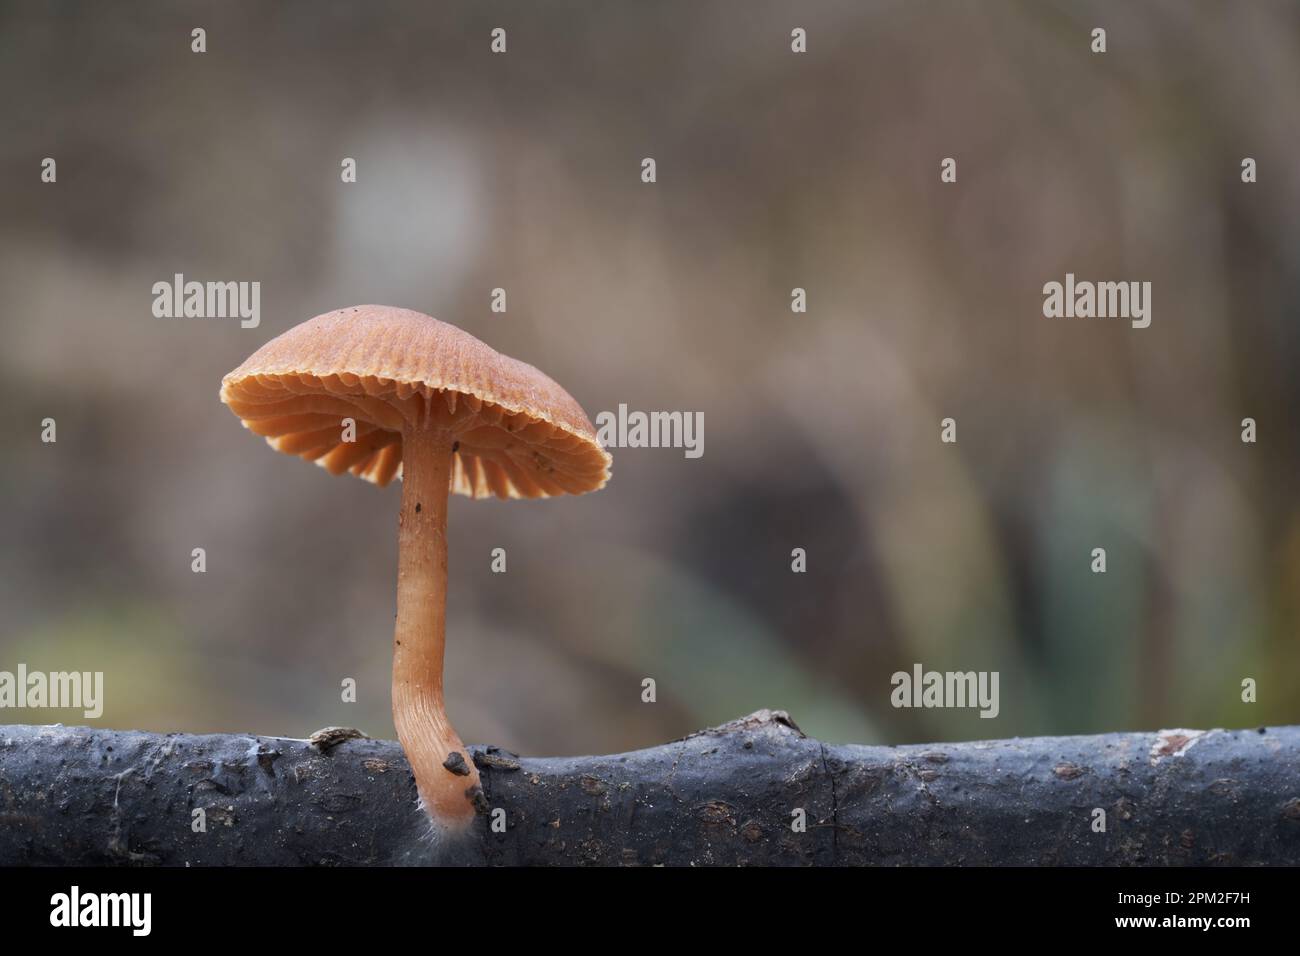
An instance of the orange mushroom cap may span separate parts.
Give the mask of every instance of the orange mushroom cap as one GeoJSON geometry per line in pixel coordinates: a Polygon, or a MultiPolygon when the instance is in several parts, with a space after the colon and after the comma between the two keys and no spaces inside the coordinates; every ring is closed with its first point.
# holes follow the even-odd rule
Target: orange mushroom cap
{"type": "Polygon", "coordinates": [[[591,492],[606,484],[612,459],[597,441],[595,430],[579,404],[553,380],[534,367],[501,354],[459,328],[412,310],[367,304],[323,314],[298,325],[265,344],[223,380],[220,397],[252,432],[264,436],[275,449],[314,461],[336,475],[346,471],[384,487],[401,472],[403,427],[433,407],[456,438],[450,490],[472,497],[531,498],[591,492]],[[355,441],[343,442],[343,418],[355,419],[355,441]]]}

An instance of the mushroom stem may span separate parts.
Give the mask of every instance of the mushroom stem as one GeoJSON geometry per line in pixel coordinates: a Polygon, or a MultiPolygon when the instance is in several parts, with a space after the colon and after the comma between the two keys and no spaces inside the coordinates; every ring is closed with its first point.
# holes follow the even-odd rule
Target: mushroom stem
{"type": "Polygon", "coordinates": [[[392,692],[393,714],[397,733],[414,774],[422,804],[429,815],[439,823],[463,827],[471,821],[482,796],[478,772],[463,743],[445,715],[443,691],[447,565],[446,522],[454,440],[450,430],[427,419],[404,430],[402,452],[402,499],[399,524],[399,564],[392,692]]]}

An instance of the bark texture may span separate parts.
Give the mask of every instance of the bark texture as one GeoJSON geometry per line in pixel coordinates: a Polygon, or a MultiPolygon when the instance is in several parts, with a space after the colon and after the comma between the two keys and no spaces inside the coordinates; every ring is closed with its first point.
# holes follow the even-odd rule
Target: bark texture
{"type": "Polygon", "coordinates": [[[887,747],[828,745],[807,737],[781,712],[764,711],[648,750],[601,757],[520,758],[496,748],[471,747],[491,810],[455,841],[429,832],[406,760],[397,744],[331,728],[305,740],[239,735],[159,734],[66,727],[0,726],[0,865],[504,865],[527,864],[669,865],[1300,864],[1300,727],[1168,732],[887,747]],[[1105,810],[1106,832],[1094,831],[1095,809],[1105,810]],[[207,832],[194,832],[195,809],[202,809],[207,832]],[[504,813],[504,832],[492,831],[493,811],[504,813]],[[800,810],[807,828],[794,829],[800,810]]]}

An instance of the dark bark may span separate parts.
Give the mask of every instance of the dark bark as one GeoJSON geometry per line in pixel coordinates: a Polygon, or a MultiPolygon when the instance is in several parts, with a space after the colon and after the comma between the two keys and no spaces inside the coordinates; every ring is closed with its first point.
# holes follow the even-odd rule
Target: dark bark
{"type": "Polygon", "coordinates": [[[471,747],[491,808],[505,811],[505,833],[491,832],[491,817],[480,817],[469,837],[448,844],[430,838],[405,758],[396,744],[337,731],[309,741],[239,735],[170,735],[63,727],[0,726],[0,864],[261,865],[466,864],[887,864],[1300,864],[1300,727],[1211,732],[1191,739],[1174,732],[887,747],[826,745],[804,736],[784,714],[765,711],[663,746],[607,757],[519,758],[494,748],[471,747]],[[1093,832],[1094,807],[1106,812],[1106,833],[1093,832]],[[206,813],[206,832],[192,832],[193,809],[206,813]],[[795,809],[806,812],[806,832],[792,830],[795,809]]]}

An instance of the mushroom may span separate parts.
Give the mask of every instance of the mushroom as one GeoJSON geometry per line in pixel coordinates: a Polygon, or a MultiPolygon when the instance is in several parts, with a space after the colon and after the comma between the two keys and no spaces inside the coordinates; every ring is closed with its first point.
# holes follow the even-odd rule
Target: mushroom
{"type": "Polygon", "coordinates": [[[395,727],[413,772],[422,806],[434,821],[462,829],[485,804],[476,767],[445,713],[443,687],[447,561],[446,527],[449,490],[474,498],[536,498],[596,491],[608,481],[610,461],[584,411],[566,391],[534,367],[502,355],[464,331],[421,313],[369,304],[331,312],[302,323],[265,344],[222,381],[221,398],[252,432],[264,436],[274,449],[317,462],[332,474],[349,472],[382,487],[399,475],[402,480],[396,622],[393,650],[392,702],[395,727]],[[356,440],[345,441],[345,419],[353,419],[356,440]]]}

